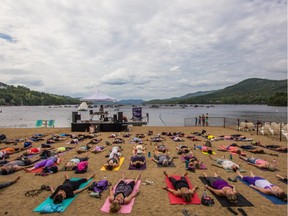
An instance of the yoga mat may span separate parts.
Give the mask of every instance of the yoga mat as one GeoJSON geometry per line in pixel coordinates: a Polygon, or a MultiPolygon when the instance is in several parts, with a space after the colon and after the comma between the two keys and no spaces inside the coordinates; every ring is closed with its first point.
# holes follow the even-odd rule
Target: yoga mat
{"type": "MultiPolygon", "coordinates": [[[[208,155],[210,154],[207,152],[200,151],[203,153],[201,154],[208,155]]],[[[212,155],[216,155],[216,152],[212,151],[212,155]]]]}
{"type": "MultiPolygon", "coordinates": [[[[118,213],[125,214],[131,213],[132,212],[132,208],[134,204],[135,200],[135,196],[131,201],[130,203],[124,205],[120,205],[122,206],[118,213]]],[[[106,200],[101,209],[101,211],[105,213],[109,213],[110,209],[110,206],[109,195],[106,200]]],[[[138,180],[135,185],[133,190],[132,193],[136,191],[140,186],[141,182],[141,180],[138,180]]],[[[127,183],[133,180],[134,179],[126,179],[125,182],[127,182],[127,183]]],[[[113,187],[114,193],[116,187],[113,187]]],[[[119,180],[116,185],[121,181],[119,180]]]]}
{"type": "Polygon", "coordinates": [[[138,169],[134,166],[133,167],[130,163],[129,166],[129,170],[144,170],[147,168],[146,163],[146,162],[138,169]]]}
{"type": "MultiPolygon", "coordinates": [[[[273,203],[277,205],[287,205],[287,202],[282,201],[282,200],[277,197],[272,195],[268,195],[261,192],[253,188],[256,191],[263,196],[268,199],[273,203]]],[[[245,181],[238,176],[237,175],[237,179],[241,182],[250,187],[248,182],[245,181]]]]}
{"type": "MultiPolygon", "coordinates": [[[[176,167],[176,164],[175,166],[173,159],[171,162],[167,167],[176,167]]],[[[157,163],[157,167],[164,167],[166,166],[161,165],[157,163]]]]}
{"type": "MultiPolygon", "coordinates": [[[[53,204],[53,199],[50,198],[51,193],[49,196],[49,197],[36,207],[33,211],[34,212],[40,212],[43,207],[48,204],[53,204]]],[[[71,203],[78,195],[77,193],[74,197],[66,199],[64,199],[62,204],[63,212],[71,203]]],[[[80,189],[84,187],[89,184],[92,180],[93,179],[91,179],[86,182],[81,184],[79,188],[80,189]]],[[[70,178],[70,180],[78,180],[81,178],[70,178]]]]}
{"type": "MultiPolygon", "coordinates": [[[[120,157],[119,166],[114,168],[112,171],[118,171],[121,167],[124,161],[124,157],[120,157]]],[[[99,170],[104,171],[106,170],[106,169],[103,165],[101,169],[99,170]]]]}
{"type": "MultiPolygon", "coordinates": [[[[197,205],[201,204],[201,201],[197,193],[195,192],[193,197],[192,198],[190,202],[185,202],[183,198],[181,197],[176,197],[173,193],[169,192],[168,191],[168,195],[170,204],[197,204],[197,205]]],[[[167,176],[165,176],[165,181],[168,188],[174,189],[173,185],[172,184],[169,180],[167,176]]],[[[190,181],[187,176],[185,177],[187,181],[190,188],[190,189],[193,188],[193,187],[190,181]]],[[[181,176],[177,175],[173,175],[170,177],[174,177],[176,180],[180,180],[181,176]]]]}
{"type": "MultiPolygon", "coordinates": [[[[237,202],[235,203],[230,203],[226,197],[222,197],[218,196],[215,194],[211,192],[217,200],[218,200],[222,207],[246,207],[255,206],[242,195],[238,192],[237,197],[237,202]]],[[[208,184],[209,186],[209,182],[206,179],[205,177],[199,177],[199,178],[203,184],[208,184]]]]}
{"type": "Polygon", "coordinates": [[[282,179],[277,179],[281,182],[287,184],[287,181],[286,181],[282,179]]]}

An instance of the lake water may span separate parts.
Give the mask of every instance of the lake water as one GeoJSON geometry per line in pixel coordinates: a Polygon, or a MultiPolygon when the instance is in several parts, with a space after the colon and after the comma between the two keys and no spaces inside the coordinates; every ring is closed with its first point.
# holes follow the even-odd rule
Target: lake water
{"type": "MultiPolygon", "coordinates": [[[[282,122],[287,123],[287,107],[277,107],[262,105],[214,105],[214,107],[205,106],[196,107],[187,105],[189,106],[185,108],[178,106],[173,107],[163,106],[159,108],[149,108],[149,106],[142,106],[142,115],[145,116],[147,112],[149,115],[149,121],[148,126],[184,126],[184,119],[191,118],[194,126],[194,118],[207,113],[209,114],[209,124],[213,126],[220,126],[218,121],[221,117],[230,118],[235,118],[251,120],[255,122],[259,120],[263,122],[269,121],[282,122]],[[213,121],[213,119],[218,119],[217,121],[213,121]]],[[[35,127],[36,121],[40,119],[46,120],[55,119],[55,127],[70,127],[72,120],[72,112],[77,111],[77,107],[59,107],[37,106],[13,106],[9,107],[0,107],[1,112],[0,115],[0,127],[31,128],[35,127]]],[[[124,106],[119,109],[128,119],[132,117],[132,106],[124,106]]],[[[83,112],[82,110],[80,119],[85,120],[89,120],[89,111],[83,112]]],[[[118,113],[112,108],[106,108],[105,111],[108,111],[110,117],[118,113]]],[[[94,108],[95,113],[100,108],[94,108]]]]}

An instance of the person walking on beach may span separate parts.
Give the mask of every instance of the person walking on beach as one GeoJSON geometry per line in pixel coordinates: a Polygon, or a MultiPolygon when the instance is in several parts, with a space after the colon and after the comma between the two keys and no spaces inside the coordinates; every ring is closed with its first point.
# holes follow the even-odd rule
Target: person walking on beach
{"type": "Polygon", "coordinates": [[[208,113],[206,113],[205,118],[205,125],[208,126],[208,120],[209,116],[208,118],[208,113]]]}
{"type": "Polygon", "coordinates": [[[205,124],[205,115],[203,113],[201,118],[202,122],[202,125],[204,128],[205,124]]]}
{"type": "Polygon", "coordinates": [[[198,120],[198,126],[201,126],[201,117],[202,119],[201,115],[199,115],[198,120]]]}
{"type": "Polygon", "coordinates": [[[197,115],[195,118],[195,126],[197,126],[198,120],[197,115]]]}

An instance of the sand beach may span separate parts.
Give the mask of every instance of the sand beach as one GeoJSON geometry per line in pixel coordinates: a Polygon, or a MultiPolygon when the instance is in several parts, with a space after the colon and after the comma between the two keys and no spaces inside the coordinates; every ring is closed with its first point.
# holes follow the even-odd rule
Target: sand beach
{"type": "MultiPolygon", "coordinates": [[[[39,215],[39,213],[31,211],[36,207],[50,195],[50,192],[44,191],[37,196],[31,197],[25,197],[25,192],[32,189],[38,189],[44,184],[56,187],[64,182],[64,174],[68,174],[71,177],[85,177],[90,175],[94,172],[97,174],[93,181],[99,181],[105,177],[114,185],[120,178],[123,172],[127,178],[135,178],[140,172],[142,175],[142,182],[149,180],[155,182],[150,185],[140,185],[140,194],[136,197],[131,216],[153,215],[157,216],[172,215],[177,216],[183,215],[181,210],[185,209],[189,212],[191,216],[219,215],[233,215],[215,199],[215,204],[211,207],[207,207],[203,205],[170,205],[167,192],[161,188],[166,185],[163,173],[164,169],[170,174],[182,175],[185,171],[185,163],[178,158],[174,159],[175,167],[160,168],[146,156],[147,162],[147,169],[142,171],[134,170],[128,170],[133,144],[128,141],[137,134],[146,134],[145,138],[142,139],[147,146],[147,152],[153,152],[154,144],[150,145],[150,138],[147,134],[150,129],[154,135],[164,132],[182,132],[186,135],[191,135],[192,132],[200,132],[204,129],[210,134],[216,137],[223,135],[241,134],[263,144],[274,144],[282,146],[287,146],[287,140],[280,141],[277,139],[255,134],[255,132],[241,132],[231,129],[220,127],[161,127],[143,126],[141,127],[133,127],[131,131],[132,136],[125,139],[123,154],[125,158],[124,162],[119,171],[99,171],[106,160],[105,155],[108,154],[108,150],[98,154],[89,153],[89,167],[87,173],[83,174],[76,174],[71,171],[63,171],[43,177],[21,171],[15,173],[10,175],[0,176],[0,182],[5,182],[20,176],[20,180],[15,184],[0,191],[1,200],[0,205],[0,215],[22,216],[39,215]]],[[[249,207],[242,207],[248,215],[287,215],[287,205],[276,205],[246,185],[238,181],[233,183],[241,194],[255,206],[249,207]]],[[[265,178],[284,189],[287,194],[287,185],[281,182],[277,179],[276,174],[287,176],[287,153],[281,153],[265,149],[265,152],[270,153],[278,154],[278,157],[267,154],[253,155],[270,161],[275,157],[278,168],[277,172],[262,171],[250,165],[242,160],[236,155],[232,155],[232,160],[237,163],[241,163],[241,167],[246,171],[245,176],[251,170],[257,175],[265,178]]],[[[108,215],[100,211],[108,195],[108,189],[102,193],[102,199],[90,197],[86,190],[80,193],[64,212],[59,214],[64,216],[79,215],[108,215]]],[[[72,133],[70,128],[0,128],[0,134],[5,134],[9,139],[18,138],[27,138],[37,133],[47,134],[51,135],[55,133],[72,133]]],[[[202,154],[199,150],[194,150],[194,154],[207,165],[207,173],[212,175],[215,170],[222,177],[228,181],[228,177],[232,178],[236,177],[236,173],[229,173],[224,170],[211,165],[212,162],[207,155],[202,154]]],[[[176,150],[176,146],[183,143],[193,149],[193,144],[202,145],[207,141],[202,137],[197,137],[201,141],[192,141],[185,137],[183,142],[175,142],[166,136],[164,142],[169,148],[172,156],[178,156],[176,150]]],[[[222,145],[228,145],[234,143],[241,145],[249,143],[240,141],[222,140],[217,141],[212,141],[212,148],[216,153],[215,157],[219,157],[224,156],[229,159],[229,153],[217,151],[217,146],[222,145]]],[[[196,173],[189,172],[188,177],[193,186],[198,186],[197,194],[200,198],[203,193],[204,187],[199,178],[203,174],[201,170],[196,170],[196,173]]],[[[68,161],[77,154],[74,149],[61,156],[61,160],[60,168],[68,161]]],[[[105,141],[113,141],[109,136],[112,132],[100,132],[98,138],[104,139],[99,143],[105,146],[105,141]]],[[[52,145],[56,147],[65,146],[67,141],[63,141],[52,145]]],[[[76,148],[89,142],[89,140],[85,140],[77,145],[76,148]]],[[[10,161],[21,154],[17,153],[10,156],[10,161]]],[[[33,147],[38,147],[42,142],[33,143],[33,147]]],[[[232,208],[241,215],[236,206],[232,208]]],[[[211,192],[207,191],[207,194],[213,198],[211,192]]],[[[247,152],[248,157],[253,154],[247,152]]],[[[2,148],[6,144],[0,144],[2,148]]]]}

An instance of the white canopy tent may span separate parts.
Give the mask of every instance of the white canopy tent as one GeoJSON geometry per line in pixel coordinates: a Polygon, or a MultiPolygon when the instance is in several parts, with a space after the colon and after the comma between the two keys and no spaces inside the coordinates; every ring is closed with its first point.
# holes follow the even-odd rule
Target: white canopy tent
{"type": "Polygon", "coordinates": [[[98,90],[92,95],[87,97],[85,97],[81,98],[80,101],[84,101],[97,102],[116,102],[116,99],[112,97],[108,96],[104,94],[98,90]]]}

